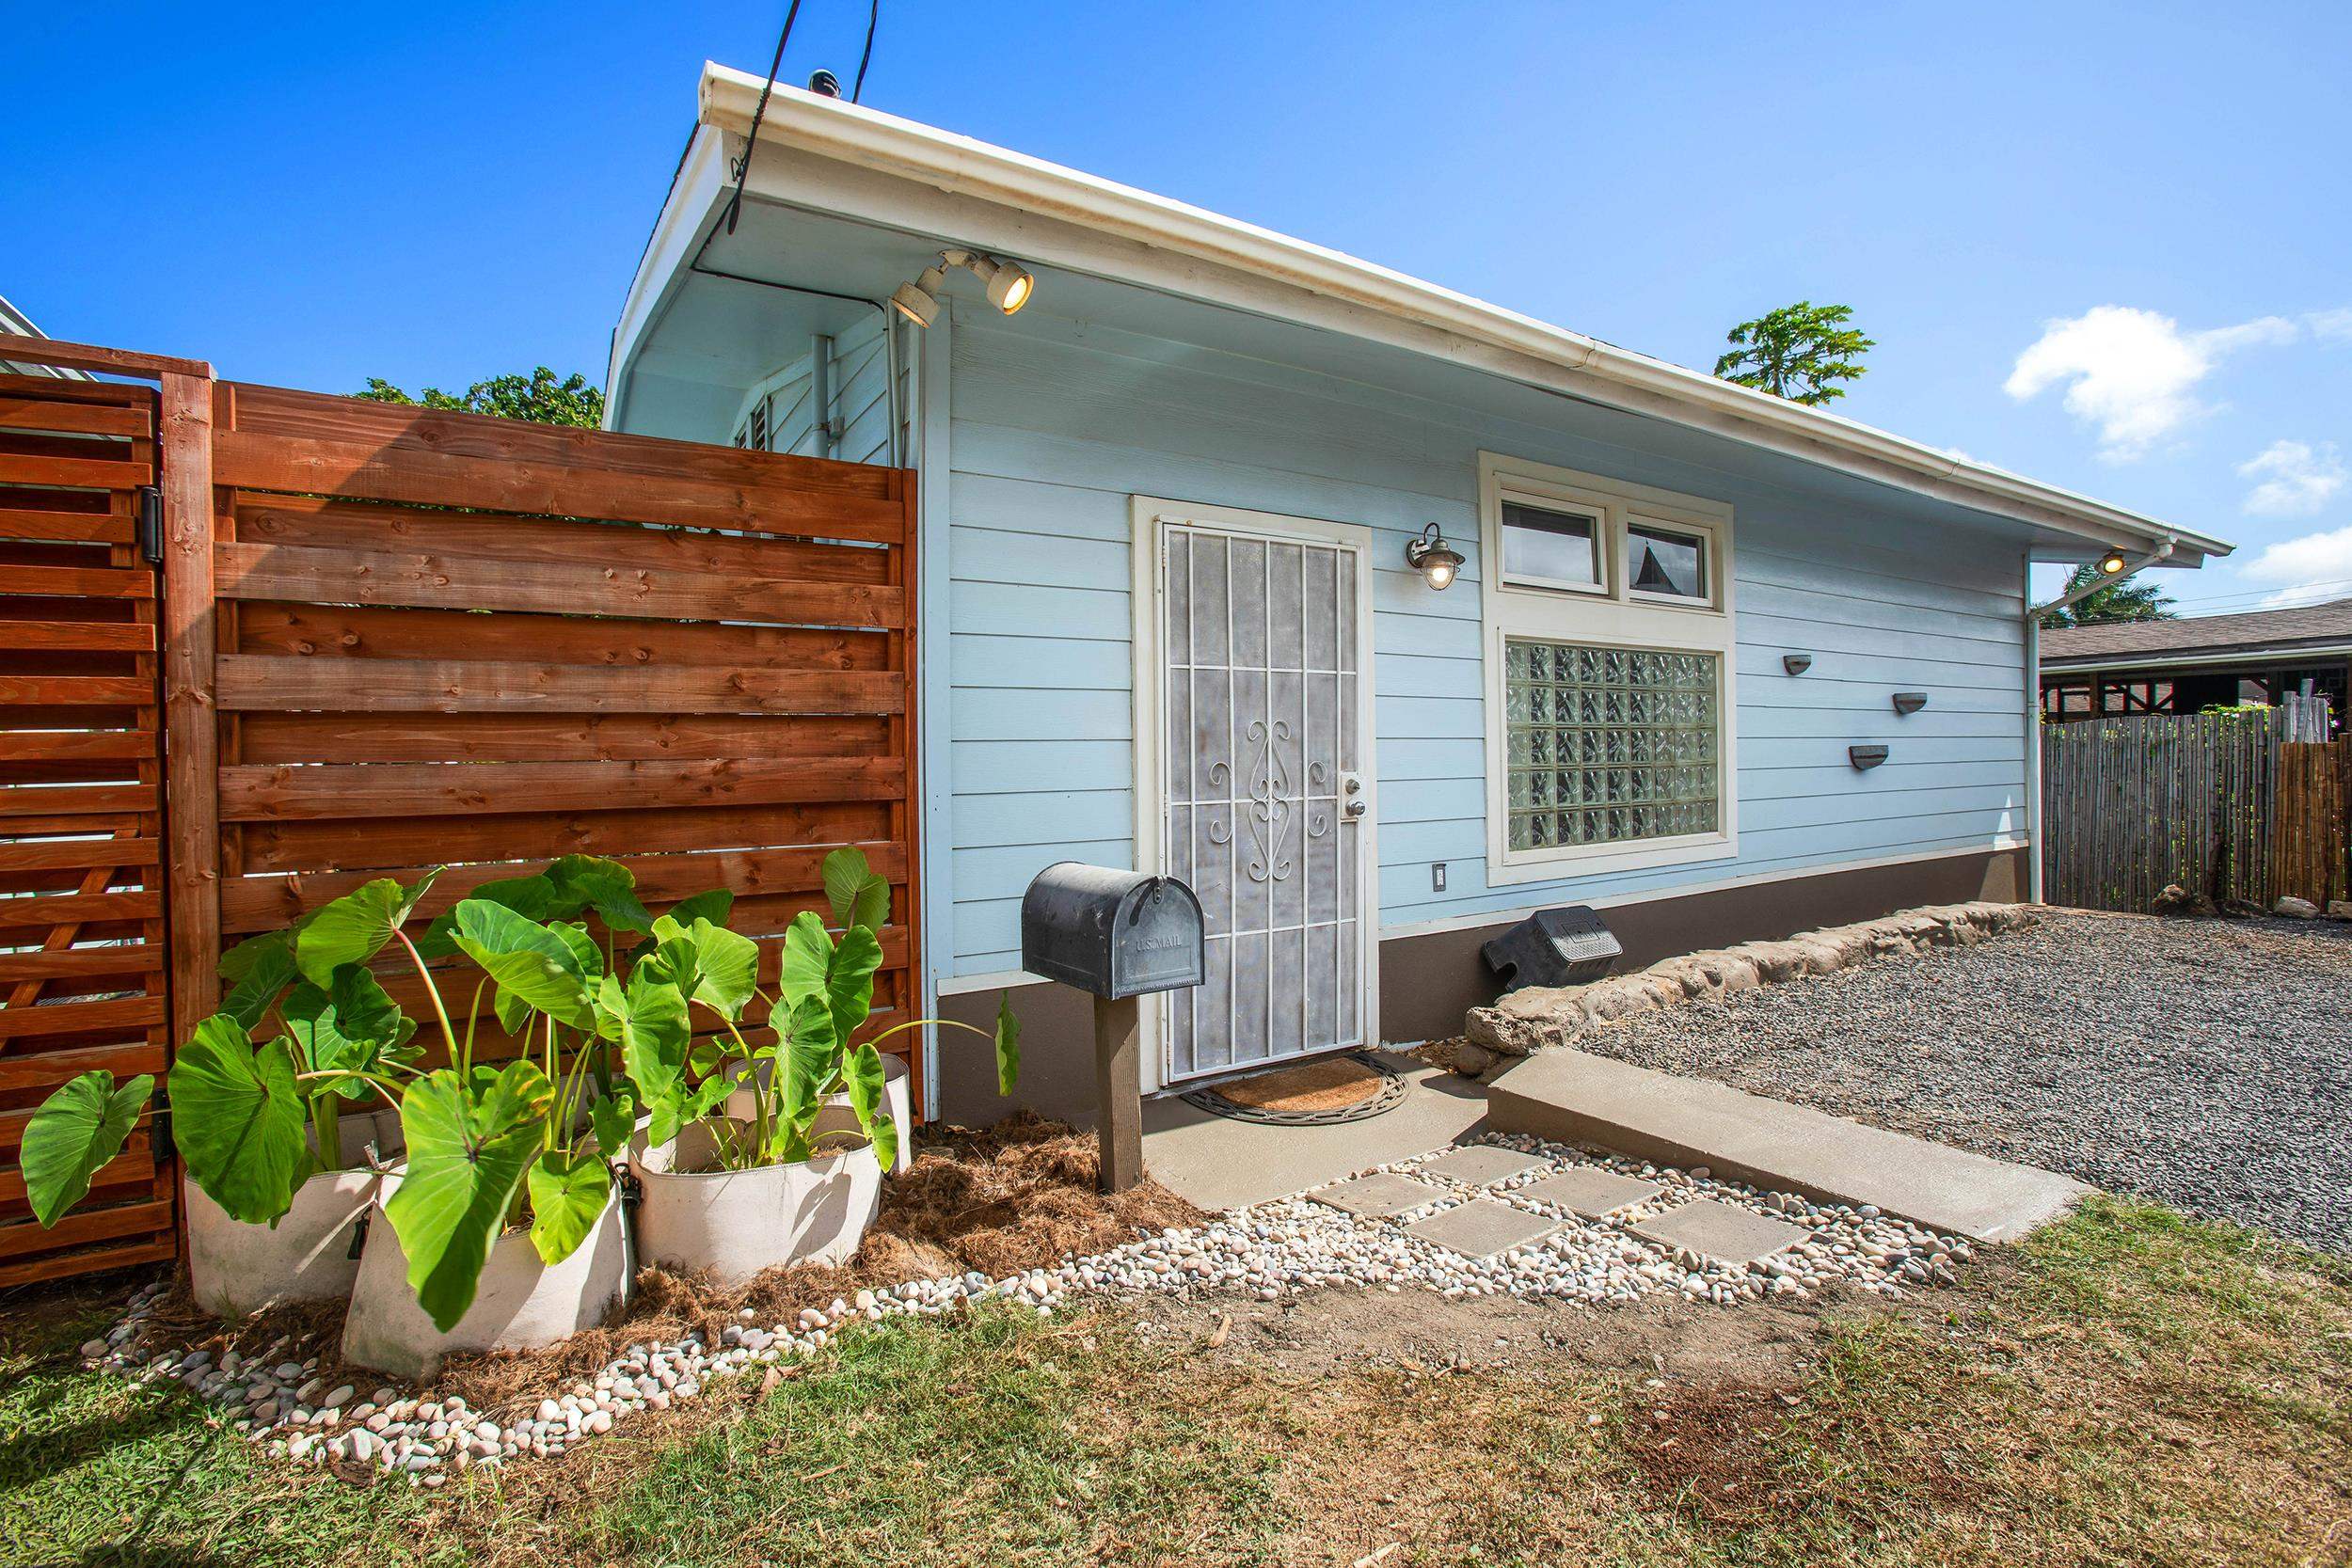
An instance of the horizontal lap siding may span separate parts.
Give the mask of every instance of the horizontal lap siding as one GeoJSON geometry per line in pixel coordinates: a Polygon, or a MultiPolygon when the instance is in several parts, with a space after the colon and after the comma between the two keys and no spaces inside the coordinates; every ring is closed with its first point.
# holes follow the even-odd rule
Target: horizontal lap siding
{"type": "MultiPolygon", "coordinates": [[[[219,615],[221,927],[226,942],[274,927],[372,879],[446,865],[419,918],[447,910],[474,887],[574,851],[623,858],[655,910],[715,886],[734,891],[733,927],[758,940],[771,977],[784,931],[801,911],[826,910],[820,866],[831,847],[856,843],[894,889],[874,1027],[903,1018],[918,995],[911,752],[912,476],[897,469],[398,410],[243,386],[225,389],[215,565],[219,615]],[[309,496],[274,489],[304,483],[341,492],[309,496]]],[[[387,963],[385,985],[417,1017],[431,1012],[421,979],[387,963]]],[[[472,985],[461,978],[443,996],[462,1029],[472,985]]],[[[512,1051],[482,1003],[487,1055],[512,1051]]],[[[918,1037],[906,1032],[884,1047],[909,1053],[918,1037]]]]}
{"type": "Polygon", "coordinates": [[[1986,847],[2026,832],[2019,551],[1991,535],[1942,531],[1587,439],[1211,353],[1044,321],[1004,327],[959,318],[954,336],[949,625],[953,972],[971,974],[1018,968],[1018,898],[1035,870],[1064,857],[1130,865],[1133,854],[1130,496],[1147,494],[1372,527],[1381,922],[1391,927],[1566,899],[1647,893],[1838,863],[1986,847]],[[1738,860],[1490,889],[1486,882],[1476,453],[1481,448],[1726,500],[1736,509],[1740,848],[1738,860]],[[1470,557],[1454,588],[1438,595],[1404,566],[1404,543],[1432,520],[1470,557]],[[1887,743],[1889,763],[1865,775],[1848,765],[1849,745],[1887,743]],[[1899,719],[1889,701],[1895,689],[1927,691],[1927,708],[1899,719]],[[1780,661],[1790,651],[1814,656],[1807,675],[1788,677],[1780,661]],[[1449,892],[1430,893],[1429,863],[1449,863],[1449,892]]]}

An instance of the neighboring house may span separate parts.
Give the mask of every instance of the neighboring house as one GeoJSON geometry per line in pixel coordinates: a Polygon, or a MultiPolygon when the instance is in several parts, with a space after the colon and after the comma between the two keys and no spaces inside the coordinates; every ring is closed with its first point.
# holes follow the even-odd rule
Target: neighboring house
{"type": "MultiPolygon", "coordinates": [[[[42,338],[46,336],[4,296],[0,296],[0,341],[9,336],[42,338]]],[[[0,354],[0,372],[79,380],[94,380],[88,372],[11,362],[0,354]]]]}
{"type": "MultiPolygon", "coordinates": [[[[876,111],[781,87],[768,107],[738,224],[723,217],[761,79],[708,67],[699,119],[614,329],[609,422],[625,431],[894,462],[919,470],[921,911],[927,977],[949,1017],[984,1018],[1008,984],[1026,1026],[1028,1097],[1066,1110],[1091,1095],[1086,1001],[1020,974],[1019,903],[1032,876],[1063,858],[1172,873],[1199,890],[1211,922],[1211,983],[1148,1013],[1147,1086],[1158,1090],[1365,1041],[1445,1036],[1491,990],[1478,944],[1541,906],[1599,905],[1635,959],[1939,900],[2027,895],[2035,792],[2026,566],[2124,551],[2191,567],[2227,545],[1530,319],[1311,245],[876,111]],[[1464,559],[1441,591],[1406,556],[1427,530],[1464,559]],[[977,267],[930,275],[944,249],[987,253],[977,267]],[[1866,771],[1849,748],[1889,749],[1866,771]]],[[[981,1056],[943,1044],[939,1108],[951,1118],[985,1112],[981,1056]]]]}
{"type": "Polygon", "coordinates": [[[2044,630],[2040,644],[2042,704],[2045,718],[2058,722],[2107,715],[2196,713],[2209,706],[2245,703],[2276,704],[2309,682],[2313,691],[2329,697],[2333,712],[2344,715],[2352,683],[2352,597],[2307,607],[2191,618],[2111,623],[2044,630]]]}

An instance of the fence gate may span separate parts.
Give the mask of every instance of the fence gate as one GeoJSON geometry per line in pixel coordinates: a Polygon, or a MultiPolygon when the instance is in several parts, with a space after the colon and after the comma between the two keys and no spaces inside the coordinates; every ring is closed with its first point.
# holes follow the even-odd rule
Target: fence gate
{"type": "Polygon", "coordinates": [[[141,386],[0,374],[0,1285],[171,1257],[175,1248],[173,1181],[150,1117],[142,1117],[123,1153],[96,1177],[91,1196],[50,1231],[32,1222],[16,1160],[28,1112],[57,1085],[88,1069],[161,1074],[167,1060],[159,754],[156,575],[139,546],[142,500],[156,479],[156,392],[141,386]]]}

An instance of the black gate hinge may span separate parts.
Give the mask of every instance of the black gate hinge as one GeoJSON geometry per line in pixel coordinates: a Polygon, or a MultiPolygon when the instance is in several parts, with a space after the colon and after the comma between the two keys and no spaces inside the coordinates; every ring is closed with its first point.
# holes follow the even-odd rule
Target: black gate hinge
{"type": "Polygon", "coordinates": [[[160,565],[164,559],[164,539],[162,501],[159,487],[148,485],[137,488],[136,539],[141,554],[150,564],[160,565]]]}

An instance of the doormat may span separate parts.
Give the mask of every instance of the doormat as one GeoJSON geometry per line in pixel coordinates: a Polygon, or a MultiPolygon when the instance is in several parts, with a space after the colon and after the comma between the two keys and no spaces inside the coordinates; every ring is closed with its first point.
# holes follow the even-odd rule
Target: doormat
{"type": "Polygon", "coordinates": [[[1348,1053],[1289,1067],[1184,1094],[1181,1098],[1199,1108],[1234,1119],[1276,1125],[1306,1126],[1347,1123],[1375,1117],[1400,1103],[1410,1086],[1406,1079],[1385,1065],[1360,1053],[1348,1053]]]}

